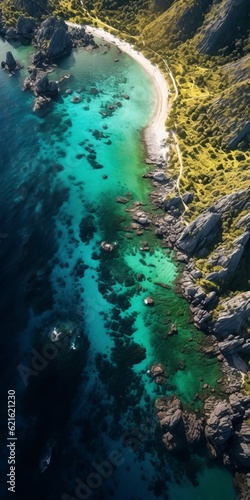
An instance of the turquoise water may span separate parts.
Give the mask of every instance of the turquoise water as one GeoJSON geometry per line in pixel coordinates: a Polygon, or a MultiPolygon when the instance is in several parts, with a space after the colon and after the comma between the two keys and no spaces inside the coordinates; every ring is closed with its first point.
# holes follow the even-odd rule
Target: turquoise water
{"type": "MultiPolygon", "coordinates": [[[[64,494],[76,498],[77,478],[89,487],[90,492],[80,492],[92,498],[139,499],[167,498],[175,500],[236,498],[231,475],[199,454],[177,459],[169,455],[162,445],[153,405],[154,399],[161,394],[177,393],[186,405],[192,406],[194,396],[206,382],[219,392],[216,381],[220,376],[218,365],[200,353],[202,335],[189,324],[188,304],[175,294],[174,281],[179,271],[173,255],[161,247],[150,228],[138,235],[132,230],[129,209],[137,200],[144,204],[142,209],[150,213],[149,193],[151,184],[141,178],[146,169],[141,132],[154,113],[156,98],[151,80],[141,67],[126,55],[120,53],[116,63],[117,49],[112,46],[106,55],[103,46],[91,53],[80,49],[61,63],[51,76],[56,79],[70,72],[70,77],[62,82],[60,97],[43,116],[32,113],[33,96],[21,91],[22,80],[26,75],[25,68],[18,77],[10,77],[4,72],[0,72],[0,88],[2,107],[1,161],[2,185],[0,231],[6,236],[0,241],[3,291],[1,299],[2,329],[5,346],[2,368],[4,372],[4,385],[9,388],[10,383],[16,388],[18,403],[18,426],[20,442],[18,457],[20,498],[42,499],[67,498],[64,494]],[[67,345],[43,368],[25,378],[21,366],[34,367],[34,351],[42,353],[50,341],[50,334],[55,326],[73,332],[67,345]],[[93,463],[110,462],[111,451],[120,452],[120,462],[107,478],[99,483],[93,463]],[[152,362],[164,363],[168,375],[166,387],[157,386],[146,374],[152,362]],[[40,473],[39,462],[46,446],[52,448],[51,463],[44,473],[40,473]],[[100,242],[118,243],[112,254],[101,250],[100,242]],[[149,295],[154,297],[155,306],[147,309],[143,300],[149,295]],[[178,335],[166,336],[172,322],[178,326],[178,335]],[[116,202],[116,196],[126,196],[130,201],[125,206],[116,202]],[[143,251],[143,241],[148,243],[150,251],[143,251]],[[72,103],[73,96],[80,96],[80,103],[72,103]],[[155,281],[169,285],[168,289],[158,286],[155,281]]],[[[13,54],[27,66],[33,48],[18,48],[13,54]]],[[[9,48],[8,44],[0,42],[1,61],[9,48]]]]}

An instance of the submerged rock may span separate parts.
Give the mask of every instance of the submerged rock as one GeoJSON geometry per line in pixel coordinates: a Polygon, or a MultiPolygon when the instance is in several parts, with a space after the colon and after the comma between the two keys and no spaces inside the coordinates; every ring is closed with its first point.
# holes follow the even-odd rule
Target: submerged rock
{"type": "Polygon", "coordinates": [[[101,243],[101,248],[106,251],[109,252],[113,252],[115,248],[118,245],[116,244],[118,243],[114,242],[110,244],[104,241],[102,242],[101,243]]]}
{"type": "Polygon", "coordinates": [[[144,304],[148,306],[153,306],[154,304],[154,299],[150,297],[146,297],[144,300],[144,304]]]}

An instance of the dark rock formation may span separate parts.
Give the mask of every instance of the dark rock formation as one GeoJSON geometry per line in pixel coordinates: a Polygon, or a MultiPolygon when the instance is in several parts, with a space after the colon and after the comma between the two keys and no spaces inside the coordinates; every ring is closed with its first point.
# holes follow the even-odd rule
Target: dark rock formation
{"type": "Polygon", "coordinates": [[[230,458],[232,463],[237,469],[242,467],[249,469],[250,465],[250,427],[248,424],[242,423],[239,430],[235,434],[233,439],[229,451],[228,449],[228,454],[230,458]]]}
{"type": "Polygon", "coordinates": [[[180,399],[174,394],[169,397],[161,397],[155,400],[155,406],[160,425],[164,433],[162,437],[162,440],[164,444],[169,451],[179,451],[186,448],[188,445],[197,445],[204,436],[204,431],[203,420],[198,418],[194,413],[184,412],[182,409],[182,405],[180,399]]]}
{"type": "Polygon", "coordinates": [[[87,34],[84,28],[74,28],[69,31],[68,26],[62,18],[58,19],[52,15],[41,24],[35,35],[35,44],[41,53],[44,53],[49,61],[53,61],[71,53],[72,48],[78,46],[86,46],[90,45],[93,47],[98,47],[94,40],[93,35],[87,34]]]}
{"type": "Polygon", "coordinates": [[[98,46],[94,40],[94,36],[92,34],[86,33],[85,28],[83,27],[72,27],[70,31],[70,35],[72,39],[74,47],[76,46],[80,46],[85,47],[90,46],[94,48],[98,48],[98,46]]]}
{"type": "Polygon", "coordinates": [[[207,248],[218,236],[220,229],[221,215],[210,208],[199,215],[195,221],[191,222],[188,227],[184,229],[180,237],[176,243],[176,247],[180,250],[186,253],[191,254],[196,253],[207,248]]]}
{"type": "Polygon", "coordinates": [[[48,105],[51,100],[51,98],[55,98],[58,94],[59,90],[58,83],[54,81],[49,81],[47,73],[45,73],[35,68],[34,67],[30,74],[25,80],[23,85],[24,89],[31,90],[36,97],[35,103],[33,108],[34,112],[48,105]]]}
{"type": "Polygon", "coordinates": [[[1,64],[2,69],[5,69],[12,73],[22,68],[22,65],[18,62],[15,59],[11,51],[8,51],[6,54],[6,61],[2,61],[1,64]]]}
{"type": "Polygon", "coordinates": [[[48,76],[49,75],[45,74],[36,80],[36,91],[38,95],[46,96],[51,97],[55,97],[58,93],[58,84],[54,81],[49,81],[48,76]]]}
{"type": "Polygon", "coordinates": [[[27,12],[30,16],[35,17],[39,17],[44,14],[48,11],[48,0],[15,0],[14,5],[17,11],[18,10],[22,9],[27,12]]]}
{"type": "Polygon", "coordinates": [[[206,422],[205,435],[207,439],[216,450],[222,450],[223,446],[233,433],[232,416],[232,410],[229,404],[224,401],[217,401],[215,405],[206,422]]]}
{"type": "Polygon", "coordinates": [[[225,282],[235,271],[240,261],[245,250],[246,245],[249,239],[249,233],[245,232],[240,236],[235,239],[233,243],[230,244],[230,247],[226,248],[225,245],[220,245],[212,254],[208,259],[208,263],[212,266],[218,269],[218,265],[221,269],[213,271],[213,268],[210,273],[205,276],[207,280],[215,282],[219,284],[225,284],[225,282]]]}
{"type": "Polygon", "coordinates": [[[49,44],[49,46],[47,50],[47,54],[50,60],[53,60],[69,54],[71,52],[73,44],[70,35],[64,27],[58,27],[53,34],[49,44]]]}
{"type": "Polygon", "coordinates": [[[213,330],[215,334],[222,338],[226,335],[233,334],[237,334],[241,333],[243,328],[246,327],[246,323],[250,315],[250,291],[245,293],[237,294],[236,296],[221,303],[222,308],[219,312],[218,318],[212,325],[213,330]]]}
{"type": "Polygon", "coordinates": [[[184,411],[180,399],[173,395],[169,397],[166,396],[156,399],[155,406],[160,426],[163,432],[162,439],[164,444],[169,451],[177,451],[186,450],[191,446],[199,444],[204,439],[206,439],[209,452],[212,458],[223,457],[225,463],[235,470],[243,471],[250,466],[250,426],[243,421],[248,419],[250,414],[250,396],[244,396],[239,392],[235,392],[229,396],[229,401],[218,399],[214,396],[211,396],[205,400],[202,417],[198,419],[196,414],[188,411],[184,411]]]}
{"type": "Polygon", "coordinates": [[[184,194],[182,198],[179,196],[172,197],[165,200],[164,201],[164,208],[167,212],[168,211],[172,208],[181,208],[183,205],[183,201],[186,205],[192,202],[193,198],[193,194],[188,192],[184,194]]]}
{"type": "Polygon", "coordinates": [[[47,58],[45,53],[41,51],[38,51],[33,57],[33,63],[36,68],[42,68],[47,66],[47,58]]]}
{"type": "Polygon", "coordinates": [[[71,38],[68,31],[68,27],[63,19],[56,19],[53,15],[43,22],[38,30],[37,30],[35,38],[35,42],[39,50],[45,52],[45,53],[49,60],[54,60],[70,53],[72,49],[73,45],[71,38]]]}
{"type": "MultiPolygon", "coordinates": [[[[221,221],[225,220],[229,217],[231,213],[235,214],[248,208],[250,200],[250,195],[249,190],[245,189],[237,192],[232,193],[223,197],[214,205],[210,207],[202,213],[183,230],[176,242],[176,247],[183,252],[192,255],[196,253],[205,255],[208,250],[208,246],[215,242],[221,232],[221,221]]],[[[236,245],[245,245],[247,241],[245,240],[240,242],[236,240],[236,245]]],[[[236,257],[234,261],[238,263],[236,257]]]]}
{"type": "Polygon", "coordinates": [[[33,19],[25,17],[22,15],[18,18],[16,30],[18,35],[19,35],[20,39],[23,39],[29,41],[33,38],[34,32],[36,25],[36,23],[33,19]]]}
{"type": "Polygon", "coordinates": [[[243,125],[241,130],[231,139],[229,140],[228,145],[229,148],[232,149],[236,148],[239,143],[250,133],[250,123],[249,121],[243,125]]]}
{"type": "Polygon", "coordinates": [[[15,59],[11,51],[8,51],[6,55],[6,60],[5,64],[10,71],[12,71],[16,69],[17,64],[15,59]]]}

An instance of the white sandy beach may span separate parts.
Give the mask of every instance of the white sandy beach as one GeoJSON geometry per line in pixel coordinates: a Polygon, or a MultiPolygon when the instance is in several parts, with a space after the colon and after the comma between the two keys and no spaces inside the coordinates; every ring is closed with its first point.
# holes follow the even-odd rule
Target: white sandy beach
{"type": "MultiPolygon", "coordinates": [[[[157,107],[155,113],[151,122],[144,131],[144,137],[146,144],[149,158],[155,160],[166,159],[167,147],[166,141],[167,139],[167,134],[165,124],[168,112],[168,99],[169,89],[164,77],[156,65],[154,65],[139,52],[133,49],[133,46],[126,42],[120,40],[116,37],[100,28],[85,26],[86,32],[103,39],[106,42],[115,44],[121,51],[129,55],[144,67],[151,78],[153,80],[157,95],[157,107]]],[[[68,22],[67,24],[71,27],[80,27],[80,25],[68,22]]]]}

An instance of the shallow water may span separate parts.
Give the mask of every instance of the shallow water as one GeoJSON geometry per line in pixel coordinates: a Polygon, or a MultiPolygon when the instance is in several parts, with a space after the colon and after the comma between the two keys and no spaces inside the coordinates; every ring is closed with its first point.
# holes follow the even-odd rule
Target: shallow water
{"type": "MultiPolygon", "coordinates": [[[[199,353],[203,336],[190,325],[187,303],[175,293],[174,281],[179,271],[173,255],[161,246],[149,229],[139,236],[131,229],[131,215],[127,209],[136,201],[143,203],[142,209],[150,213],[149,195],[150,183],[141,177],[146,170],[141,131],[153,115],[156,99],[151,80],[137,63],[113,47],[105,54],[106,48],[102,45],[99,50],[89,52],[80,49],[63,61],[51,76],[56,79],[67,73],[73,75],[60,85],[61,96],[42,117],[32,112],[33,95],[20,91],[26,68],[16,78],[0,72],[1,116],[1,209],[0,214],[1,300],[3,398],[10,387],[17,390],[18,475],[17,498],[36,499],[80,498],[149,499],[155,498],[176,500],[236,498],[231,476],[225,469],[217,466],[201,453],[173,458],[163,448],[152,402],[157,396],[174,392],[188,405],[194,406],[193,398],[205,383],[219,391],[216,381],[220,376],[218,364],[199,353]],[[168,374],[166,387],[157,386],[146,374],[154,361],[164,363],[168,374]],[[49,336],[54,326],[71,332],[65,345],[52,344],[49,336]],[[100,249],[102,240],[118,243],[111,254],[100,249]],[[41,474],[38,463],[51,450],[49,467],[41,474]],[[178,326],[178,335],[165,338],[172,322],[178,326]],[[155,306],[147,309],[143,301],[149,295],[154,296],[155,306]],[[110,465],[112,451],[121,452],[115,466],[110,465]],[[116,196],[127,196],[129,202],[125,205],[116,202],[116,196]],[[141,250],[143,240],[148,242],[150,251],[141,250]],[[100,477],[100,466],[105,460],[104,477],[100,477]],[[81,102],[74,104],[71,98],[80,95],[81,102]],[[158,286],[155,282],[169,284],[168,289],[158,286]],[[45,365],[38,356],[47,354],[45,365]],[[138,274],[144,274],[143,281],[138,280],[138,274]]],[[[22,47],[13,52],[27,67],[33,48],[22,47]]],[[[0,56],[2,61],[9,46],[1,41],[0,56]]],[[[5,475],[6,460],[3,456],[3,470],[5,475]]]]}

